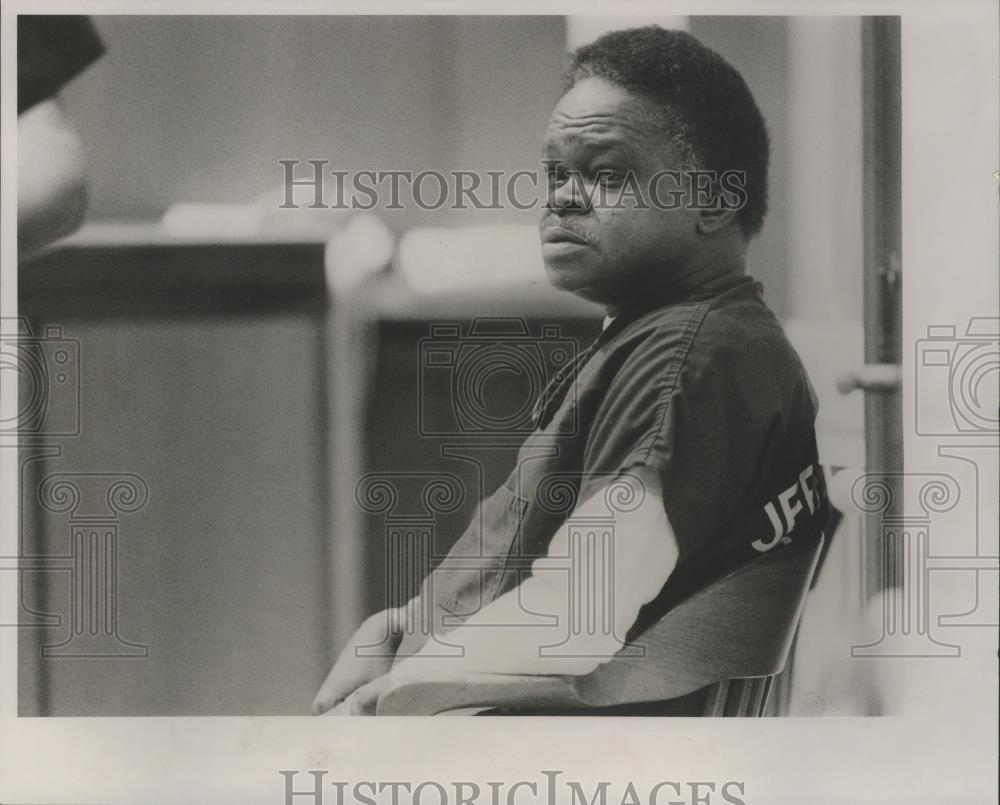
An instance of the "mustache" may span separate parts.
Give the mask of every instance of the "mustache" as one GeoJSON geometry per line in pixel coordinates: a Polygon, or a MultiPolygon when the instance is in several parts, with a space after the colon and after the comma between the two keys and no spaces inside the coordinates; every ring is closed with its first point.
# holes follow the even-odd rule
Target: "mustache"
{"type": "Polygon", "coordinates": [[[561,219],[554,213],[549,213],[543,217],[540,228],[542,233],[553,230],[566,232],[581,239],[590,245],[594,245],[596,241],[592,234],[574,225],[570,224],[567,220],[561,219]]]}

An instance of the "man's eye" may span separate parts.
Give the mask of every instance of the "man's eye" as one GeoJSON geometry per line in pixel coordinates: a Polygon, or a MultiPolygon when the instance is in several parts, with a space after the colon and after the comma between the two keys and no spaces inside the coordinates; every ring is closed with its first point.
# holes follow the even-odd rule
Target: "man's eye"
{"type": "Polygon", "coordinates": [[[611,185],[621,183],[624,179],[624,173],[618,170],[609,168],[604,168],[596,171],[594,175],[596,182],[603,185],[611,185]]]}
{"type": "Polygon", "coordinates": [[[546,179],[549,187],[554,188],[564,184],[568,177],[568,173],[563,168],[557,167],[548,167],[546,170],[546,179]]]}

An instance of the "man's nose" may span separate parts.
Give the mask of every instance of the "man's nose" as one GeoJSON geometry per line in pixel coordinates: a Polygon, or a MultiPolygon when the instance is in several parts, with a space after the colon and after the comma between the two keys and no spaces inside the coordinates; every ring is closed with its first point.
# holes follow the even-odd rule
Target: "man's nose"
{"type": "Polygon", "coordinates": [[[568,214],[586,212],[589,208],[589,199],[582,186],[579,178],[571,176],[549,191],[546,204],[547,208],[559,214],[568,214]]]}

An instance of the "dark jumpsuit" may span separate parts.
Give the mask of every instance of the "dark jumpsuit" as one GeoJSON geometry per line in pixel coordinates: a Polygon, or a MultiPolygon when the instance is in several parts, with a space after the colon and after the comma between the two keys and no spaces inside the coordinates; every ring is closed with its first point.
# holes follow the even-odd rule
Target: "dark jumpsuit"
{"type": "MultiPolygon", "coordinates": [[[[551,382],[535,409],[536,429],[521,446],[516,466],[503,485],[481,503],[467,529],[438,568],[426,577],[420,593],[431,620],[405,635],[396,659],[417,653],[431,635],[438,638],[520,582],[579,503],[612,484],[615,478],[638,468],[659,479],[664,506],[680,550],[677,565],[657,597],[644,606],[627,637],[634,637],[679,600],[765,551],[779,549],[793,539],[816,539],[826,523],[827,501],[814,430],[817,402],[804,368],[773,313],[763,304],[761,284],[741,273],[695,288],[673,288],[651,296],[613,320],[590,348],[551,382]]],[[[632,503],[606,494],[609,512],[632,503]]]]}

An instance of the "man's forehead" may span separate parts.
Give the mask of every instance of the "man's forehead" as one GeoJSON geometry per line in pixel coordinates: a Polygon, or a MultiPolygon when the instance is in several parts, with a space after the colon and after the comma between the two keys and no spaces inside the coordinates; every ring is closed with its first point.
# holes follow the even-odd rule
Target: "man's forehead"
{"type": "Polygon", "coordinates": [[[567,139],[572,139],[600,145],[654,140],[661,133],[657,112],[652,102],[630,92],[623,87],[600,78],[586,78],[577,83],[560,99],[552,113],[545,135],[545,143],[567,139]]]}

